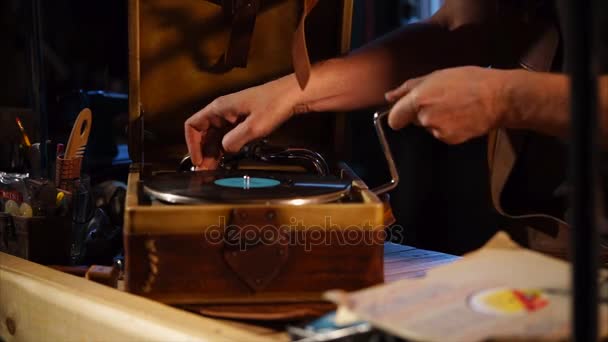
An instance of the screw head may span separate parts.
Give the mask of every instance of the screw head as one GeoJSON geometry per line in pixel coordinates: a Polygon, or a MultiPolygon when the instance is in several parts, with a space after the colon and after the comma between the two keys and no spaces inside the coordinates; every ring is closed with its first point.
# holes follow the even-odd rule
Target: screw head
{"type": "Polygon", "coordinates": [[[270,221],[274,220],[276,216],[276,215],[275,211],[271,210],[266,213],[266,218],[270,221]]]}

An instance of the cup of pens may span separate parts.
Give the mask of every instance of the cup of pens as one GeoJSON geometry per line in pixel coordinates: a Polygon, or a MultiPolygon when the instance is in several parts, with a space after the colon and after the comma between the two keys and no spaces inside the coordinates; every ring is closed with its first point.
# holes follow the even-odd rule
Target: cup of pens
{"type": "Polygon", "coordinates": [[[57,144],[56,159],[55,182],[58,188],[62,189],[72,194],[73,219],[72,226],[71,264],[80,264],[83,260],[84,252],[84,238],[87,232],[87,224],[91,217],[92,209],[89,178],[81,175],[82,163],[87,144],[92,122],[92,113],[87,107],[79,113],[70,135],[67,145],[57,144]]]}
{"type": "Polygon", "coordinates": [[[78,116],[66,145],[57,144],[55,174],[54,180],[45,170],[47,165],[40,165],[40,156],[48,151],[49,142],[32,144],[19,118],[15,121],[22,135],[23,145],[28,150],[27,157],[28,161],[20,174],[9,174],[0,172],[0,250],[42,264],[71,264],[81,262],[83,255],[83,239],[93,206],[90,195],[90,186],[88,177],[81,177],[82,163],[92,122],[90,109],[84,109],[78,116]]]}
{"type": "Polygon", "coordinates": [[[28,178],[26,174],[10,174],[0,172],[0,202],[2,209],[0,216],[0,251],[21,257],[36,262],[44,264],[66,264],[70,262],[71,224],[71,209],[69,203],[71,195],[58,190],[50,180],[28,178]]]}

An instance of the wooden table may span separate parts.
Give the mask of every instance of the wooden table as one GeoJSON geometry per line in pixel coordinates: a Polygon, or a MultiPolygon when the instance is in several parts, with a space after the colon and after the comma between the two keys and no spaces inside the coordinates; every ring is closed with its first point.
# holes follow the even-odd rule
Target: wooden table
{"type": "MultiPolygon", "coordinates": [[[[231,321],[207,318],[108,287],[0,252],[0,337],[8,342],[15,341],[60,340],[79,340],[128,341],[136,340],[157,341],[186,341],[228,340],[249,341],[288,340],[286,333],[265,327],[231,321]]],[[[389,243],[385,245],[385,281],[390,282],[400,279],[422,276],[428,269],[457,260],[455,256],[389,243]]]]}

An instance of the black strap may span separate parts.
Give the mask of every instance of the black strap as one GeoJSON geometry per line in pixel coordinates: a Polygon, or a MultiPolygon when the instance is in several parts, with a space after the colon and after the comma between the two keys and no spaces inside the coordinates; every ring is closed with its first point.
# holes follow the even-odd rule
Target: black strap
{"type": "Polygon", "coordinates": [[[231,30],[229,42],[225,52],[214,68],[225,72],[236,67],[246,67],[253,33],[257,15],[260,9],[260,0],[207,0],[222,7],[225,17],[231,24],[231,30]]]}

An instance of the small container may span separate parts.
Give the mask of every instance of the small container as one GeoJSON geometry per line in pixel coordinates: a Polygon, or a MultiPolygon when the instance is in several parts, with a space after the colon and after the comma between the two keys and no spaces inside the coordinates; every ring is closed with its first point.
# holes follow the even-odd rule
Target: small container
{"type": "Polygon", "coordinates": [[[71,216],[50,216],[46,217],[40,216],[30,217],[30,218],[14,216],[4,213],[0,213],[0,251],[20,257],[41,264],[68,264],[70,260],[71,230],[71,216]]]}
{"type": "Polygon", "coordinates": [[[94,205],[91,192],[90,179],[88,175],[84,174],[80,179],[65,182],[73,190],[72,195],[72,202],[71,245],[71,264],[76,265],[81,264],[84,260],[84,256],[86,252],[85,247],[85,240],[88,233],[88,229],[89,223],[94,214],[94,205]]]}
{"type": "Polygon", "coordinates": [[[0,212],[4,212],[4,206],[7,201],[11,200],[19,204],[28,199],[28,193],[25,184],[24,179],[28,178],[28,174],[8,173],[0,172],[0,212]]]}
{"type": "Polygon", "coordinates": [[[80,174],[82,162],[83,157],[78,157],[70,159],[65,159],[59,155],[56,159],[55,183],[59,189],[66,190],[70,192],[74,191],[73,185],[74,181],[80,178],[80,174]]]}

